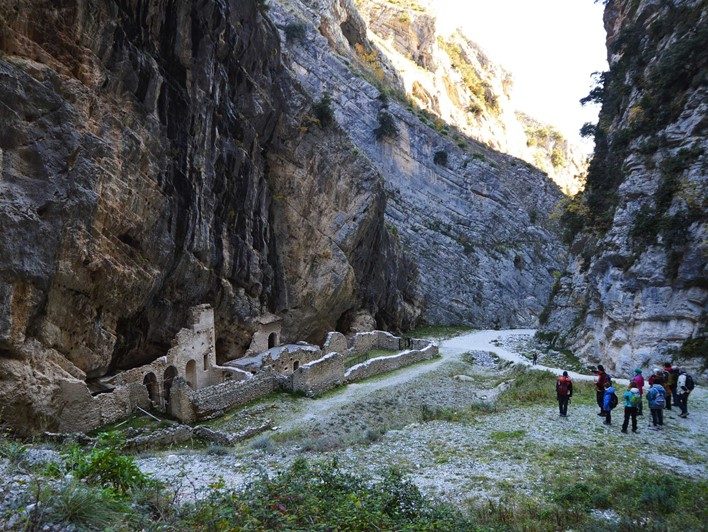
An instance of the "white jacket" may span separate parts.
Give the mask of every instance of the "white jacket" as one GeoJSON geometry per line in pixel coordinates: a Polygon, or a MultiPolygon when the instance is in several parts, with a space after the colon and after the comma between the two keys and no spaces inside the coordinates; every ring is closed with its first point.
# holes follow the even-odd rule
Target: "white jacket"
{"type": "Polygon", "coordinates": [[[681,395],[690,393],[690,391],[686,389],[686,373],[679,375],[677,383],[677,389],[676,391],[677,395],[681,395]]]}

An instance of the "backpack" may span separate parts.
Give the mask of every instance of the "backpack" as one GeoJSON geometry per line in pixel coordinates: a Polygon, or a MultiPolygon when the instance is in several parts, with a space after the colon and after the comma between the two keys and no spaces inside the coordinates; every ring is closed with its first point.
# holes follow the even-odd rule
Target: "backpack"
{"type": "Polygon", "coordinates": [[[693,379],[691,375],[687,374],[686,373],[685,385],[687,389],[689,392],[693,390],[695,388],[695,384],[693,379]]]}
{"type": "Polygon", "coordinates": [[[637,407],[640,405],[641,401],[641,397],[637,394],[633,394],[635,393],[632,394],[631,403],[633,407],[637,407]]]}
{"type": "Polygon", "coordinates": [[[617,407],[618,403],[618,398],[616,394],[616,393],[613,392],[610,398],[610,405],[609,405],[611,410],[617,407]]]}
{"type": "Polygon", "coordinates": [[[565,379],[559,379],[557,382],[556,390],[557,388],[557,394],[561,396],[567,396],[569,391],[569,381],[565,379]]]}
{"type": "Polygon", "coordinates": [[[665,394],[658,391],[657,392],[653,401],[656,406],[654,407],[657,408],[664,408],[666,403],[665,400],[665,394]]]}

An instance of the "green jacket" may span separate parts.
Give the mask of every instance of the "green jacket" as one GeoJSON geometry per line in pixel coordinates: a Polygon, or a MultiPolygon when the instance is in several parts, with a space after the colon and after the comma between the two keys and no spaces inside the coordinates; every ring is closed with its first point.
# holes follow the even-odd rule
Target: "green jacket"
{"type": "Polygon", "coordinates": [[[623,393],[624,406],[629,408],[634,407],[638,407],[641,401],[641,397],[638,393],[634,393],[628,390],[623,393]]]}

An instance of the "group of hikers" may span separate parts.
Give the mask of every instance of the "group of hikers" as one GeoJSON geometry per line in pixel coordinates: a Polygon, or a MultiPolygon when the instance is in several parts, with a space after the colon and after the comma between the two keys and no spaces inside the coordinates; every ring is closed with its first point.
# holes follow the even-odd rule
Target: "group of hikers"
{"type": "MultiPolygon", "coordinates": [[[[656,368],[645,382],[641,369],[636,368],[622,397],[624,408],[624,418],[621,432],[626,433],[631,419],[632,432],[637,432],[637,416],[643,415],[642,398],[645,394],[652,419],[651,429],[660,431],[664,425],[663,410],[672,410],[672,402],[682,411],[678,416],[685,419],[688,415],[687,403],[690,394],[695,386],[692,376],[682,369],[672,367],[671,363],[666,362],[663,368],[656,368]]],[[[596,376],[595,383],[597,404],[600,409],[598,416],[605,417],[604,424],[611,425],[612,417],[612,410],[618,406],[619,400],[611,377],[601,364],[593,372],[596,376]]],[[[561,417],[567,417],[568,403],[573,394],[573,382],[565,370],[556,382],[556,392],[561,417]]]]}

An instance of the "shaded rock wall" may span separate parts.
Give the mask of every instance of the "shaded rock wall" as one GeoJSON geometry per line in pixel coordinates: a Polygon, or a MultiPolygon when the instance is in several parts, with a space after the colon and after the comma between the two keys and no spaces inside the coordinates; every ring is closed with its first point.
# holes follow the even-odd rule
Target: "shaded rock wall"
{"type": "Polygon", "coordinates": [[[705,369],[708,350],[705,327],[708,298],[707,235],[708,182],[706,160],[707,71],[708,17],[704,1],[666,2],[612,0],[606,4],[605,21],[610,68],[590,97],[603,103],[595,138],[596,150],[589,168],[587,190],[566,216],[573,241],[571,259],[557,285],[547,313],[545,332],[589,359],[621,373],[673,358],[698,370],[705,369]]]}

